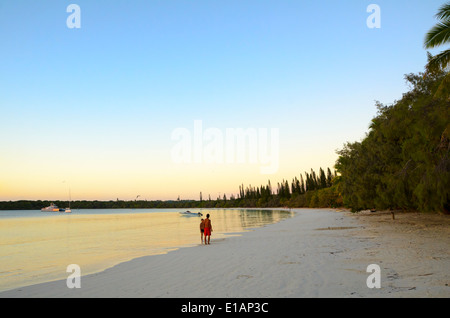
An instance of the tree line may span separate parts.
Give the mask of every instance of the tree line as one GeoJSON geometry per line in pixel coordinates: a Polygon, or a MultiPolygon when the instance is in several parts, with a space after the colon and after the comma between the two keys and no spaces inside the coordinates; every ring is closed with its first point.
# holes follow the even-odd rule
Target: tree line
{"type": "MultiPolygon", "coordinates": [[[[95,201],[80,200],[70,202],[71,209],[114,209],[129,208],[134,209],[183,208],[222,208],[245,207],[295,207],[302,206],[304,207],[335,206],[339,205],[338,195],[334,190],[326,192],[325,189],[332,188],[334,179],[336,178],[336,171],[332,172],[330,168],[323,170],[321,167],[318,174],[312,168],[310,173],[305,172],[305,176],[294,177],[290,183],[286,180],[278,182],[275,188],[273,188],[269,179],[268,184],[256,187],[250,185],[245,188],[243,184],[239,186],[239,193],[236,195],[232,194],[228,197],[224,195],[213,200],[209,194],[207,200],[203,200],[201,192],[199,200],[180,200],[182,199],[164,201],[160,200],[151,201],[143,200],[135,200],[125,201],[123,200],[95,201]],[[333,192],[333,202],[330,201],[330,193],[333,192]]],[[[53,203],[60,207],[64,207],[69,206],[69,202],[56,200],[55,201],[43,200],[32,201],[30,200],[21,200],[19,201],[4,201],[0,202],[0,210],[38,210],[53,203]]]]}

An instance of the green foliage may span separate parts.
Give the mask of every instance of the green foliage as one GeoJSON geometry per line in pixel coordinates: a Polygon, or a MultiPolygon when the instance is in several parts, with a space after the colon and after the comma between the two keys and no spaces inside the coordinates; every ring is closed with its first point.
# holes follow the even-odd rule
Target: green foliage
{"type": "Polygon", "coordinates": [[[335,207],[342,206],[343,202],[336,180],[339,180],[335,171],[334,175],[329,168],[326,171],[320,168],[318,175],[312,168],[310,173],[305,172],[305,180],[301,174],[299,178],[295,177],[290,184],[286,179],[277,184],[276,193],[273,193],[270,182],[266,186],[254,187],[250,186],[245,189],[243,185],[239,187],[240,196],[234,203],[241,207],[335,207]]]}
{"type": "Polygon", "coordinates": [[[412,88],[401,99],[389,107],[378,103],[378,114],[372,121],[369,132],[362,142],[348,143],[338,152],[339,156],[335,166],[342,177],[342,193],[344,205],[356,211],[369,208],[384,209],[411,209],[427,212],[448,210],[450,199],[450,161],[449,157],[450,143],[450,100],[448,95],[436,95],[436,91],[440,89],[449,74],[442,70],[425,76],[421,73],[406,75],[406,79],[412,88]]]}

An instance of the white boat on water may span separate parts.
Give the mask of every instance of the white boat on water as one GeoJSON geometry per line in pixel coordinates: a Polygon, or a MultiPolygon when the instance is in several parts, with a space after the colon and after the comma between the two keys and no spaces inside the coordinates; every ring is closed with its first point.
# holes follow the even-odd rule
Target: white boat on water
{"type": "Polygon", "coordinates": [[[51,203],[51,205],[47,207],[41,209],[42,212],[58,212],[61,210],[53,203],[51,203]]]}
{"type": "Polygon", "coordinates": [[[203,214],[199,212],[198,213],[194,213],[189,211],[184,211],[186,212],[178,212],[181,214],[185,216],[199,216],[197,217],[203,216],[203,214]]]}

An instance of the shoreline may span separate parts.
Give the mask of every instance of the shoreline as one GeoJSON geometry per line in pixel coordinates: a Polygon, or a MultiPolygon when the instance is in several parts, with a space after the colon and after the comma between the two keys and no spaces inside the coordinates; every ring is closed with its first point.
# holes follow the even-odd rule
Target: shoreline
{"type": "MultiPolygon", "coordinates": [[[[43,215],[40,211],[30,214],[24,211],[13,217],[8,213],[3,216],[0,231],[4,242],[0,257],[3,261],[1,265],[0,292],[52,281],[66,279],[68,275],[66,269],[69,264],[77,264],[83,269],[82,274],[86,275],[101,272],[115,265],[143,256],[162,254],[184,247],[197,245],[200,241],[198,226],[200,218],[185,217],[179,214],[183,210],[137,210],[123,209],[117,212],[109,209],[98,213],[94,210],[67,214],[63,213],[51,213],[43,215]]],[[[291,212],[276,210],[245,210],[214,209],[202,211],[212,214],[215,220],[215,238],[237,233],[272,222],[277,222],[283,218],[293,216],[291,212]]]]}
{"type": "Polygon", "coordinates": [[[0,293],[0,298],[20,298],[123,297],[204,298],[209,297],[232,298],[366,297],[450,297],[450,255],[448,251],[450,244],[450,218],[443,216],[420,215],[415,213],[396,213],[396,220],[392,221],[391,214],[382,212],[354,214],[342,209],[306,209],[291,209],[296,216],[238,235],[219,239],[211,238],[211,245],[201,245],[181,248],[162,255],[150,255],[124,262],[98,273],[81,276],[81,289],[68,289],[65,280],[61,280],[18,288],[0,293]],[[366,271],[369,264],[378,264],[381,269],[381,289],[369,289],[365,281],[370,274],[366,271]]]}

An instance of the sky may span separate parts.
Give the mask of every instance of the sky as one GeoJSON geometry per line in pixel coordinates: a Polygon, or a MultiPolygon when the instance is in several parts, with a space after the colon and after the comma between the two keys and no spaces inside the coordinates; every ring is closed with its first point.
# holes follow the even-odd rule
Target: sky
{"type": "Polygon", "coordinates": [[[238,193],[240,184],[257,186],[289,180],[311,169],[333,167],[337,158],[336,151],[347,142],[361,141],[368,129],[371,120],[376,114],[375,100],[390,105],[408,90],[403,75],[423,71],[427,58],[423,43],[424,35],[436,22],[434,15],[445,1],[427,0],[366,1],[362,0],[326,1],[298,0],[184,0],[108,1],[90,0],[2,1],[0,6],[0,200],[67,200],[70,191],[72,200],[132,200],[138,197],[149,200],[194,199],[227,195],[238,193]],[[376,4],[380,10],[379,28],[369,28],[367,21],[374,11],[367,12],[369,4],[376,4]],[[228,131],[254,133],[245,144],[231,143],[228,131]],[[66,10],[70,4],[76,4],[81,11],[66,10]],[[244,153],[243,161],[231,154],[244,153]],[[79,21],[79,28],[68,27],[79,21]]]}

